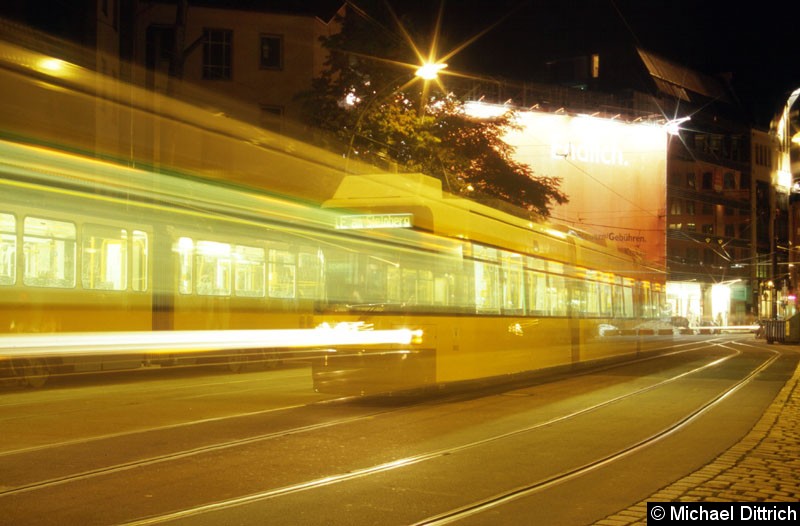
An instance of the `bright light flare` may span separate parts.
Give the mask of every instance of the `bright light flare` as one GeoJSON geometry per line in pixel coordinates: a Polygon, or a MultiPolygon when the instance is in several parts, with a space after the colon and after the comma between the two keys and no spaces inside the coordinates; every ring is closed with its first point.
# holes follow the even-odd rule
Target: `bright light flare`
{"type": "Polygon", "coordinates": [[[665,128],[668,134],[675,136],[678,136],[681,128],[681,124],[690,120],[692,118],[687,116],[688,117],[684,117],[670,120],[665,124],[665,128]]]}
{"type": "Polygon", "coordinates": [[[66,67],[67,63],[61,60],[56,58],[49,58],[44,58],[39,61],[39,69],[45,72],[54,73],[59,73],[63,71],[66,67]]]}
{"type": "Polygon", "coordinates": [[[41,334],[13,334],[0,337],[0,357],[13,358],[20,357],[99,354],[108,355],[147,351],[151,352],[182,353],[206,351],[274,348],[304,348],[348,346],[396,345],[406,345],[419,342],[422,337],[422,331],[409,329],[373,330],[361,323],[340,323],[335,325],[323,324],[313,329],[237,330],[175,331],[41,334]]]}
{"type": "Polygon", "coordinates": [[[416,70],[415,75],[425,80],[433,80],[438,78],[439,72],[448,66],[444,63],[425,63],[416,70]]]}

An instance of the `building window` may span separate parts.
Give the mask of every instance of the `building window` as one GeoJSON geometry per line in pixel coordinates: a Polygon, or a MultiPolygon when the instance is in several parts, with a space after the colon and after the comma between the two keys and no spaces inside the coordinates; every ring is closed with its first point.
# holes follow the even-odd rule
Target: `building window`
{"type": "Polygon", "coordinates": [[[725,227],[725,236],[730,237],[735,237],[735,225],[733,224],[726,224],[725,227]]]}
{"type": "Polygon", "coordinates": [[[695,137],[695,150],[699,152],[706,153],[707,151],[707,137],[701,134],[697,134],[695,137]]]}
{"type": "Polygon", "coordinates": [[[711,204],[707,203],[703,203],[702,208],[702,215],[712,215],[713,213],[713,208],[711,204]]]}
{"type": "Polygon", "coordinates": [[[702,227],[702,233],[707,234],[714,234],[714,228],[713,224],[703,224],[702,227]]]}
{"type": "Polygon", "coordinates": [[[688,215],[695,215],[696,211],[696,208],[695,203],[696,202],[687,200],[685,204],[686,208],[685,213],[688,215]]]}
{"type": "Polygon", "coordinates": [[[711,172],[704,172],[702,178],[702,189],[705,190],[712,190],[713,176],[711,172]]]}
{"type": "Polygon", "coordinates": [[[283,37],[280,35],[260,35],[260,69],[266,69],[279,70],[283,69],[283,37]]]}
{"type": "Polygon", "coordinates": [[[686,175],[687,187],[693,189],[697,188],[696,187],[696,180],[694,172],[688,172],[686,175]]]}
{"type": "Polygon", "coordinates": [[[670,215],[679,215],[682,213],[681,210],[681,200],[677,199],[672,199],[670,205],[670,215]]]}
{"type": "Polygon", "coordinates": [[[723,188],[727,190],[730,189],[735,189],[736,187],[735,181],[735,177],[734,173],[730,172],[724,173],[723,188]]]}
{"type": "Polygon", "coordinates": [[[232,76],[232,30],[222,29],[204,29],[203,71],[202,78],[208,80],[230,80],[232,76]]]}
{"type": "Polygon", "coordinates": [[[740,176],[740,189],[745,190],[750,190],[750,175],[746,173],[741,173],[740,176]]]}

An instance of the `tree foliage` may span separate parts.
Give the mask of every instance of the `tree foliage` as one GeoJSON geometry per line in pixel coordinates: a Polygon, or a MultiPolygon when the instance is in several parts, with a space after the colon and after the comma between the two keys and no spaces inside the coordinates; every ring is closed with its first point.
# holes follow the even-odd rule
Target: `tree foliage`
{"type": "Polygon", "coordinates": [[[559,190],[560,180],[535,174],[530,166],[514,161],[513,148],[502,140],[503,132],[514,126],[513,112],[487,121],[473,118],[464,113],[464,104],[452,94],[414,77],[414,67],[420,62],[407,40],[396,28],[400,25],[408,28],[408,21],[394,21],[390,15],[382,19],[376,16],[380,4],[368,13],[351,6],[341,21],[342,31],[322,40],[330,53],[323,75],[313,80],[313,89],[302,97],[308,120],[312,125],[332,133],[347,147],[346,155],[369,162],[395,165],[401,170],[422,172],[441,179],[449,191],[467,196],[499,198],[545,218],[553,205],[567,202],[567,197],[559,190]]]}

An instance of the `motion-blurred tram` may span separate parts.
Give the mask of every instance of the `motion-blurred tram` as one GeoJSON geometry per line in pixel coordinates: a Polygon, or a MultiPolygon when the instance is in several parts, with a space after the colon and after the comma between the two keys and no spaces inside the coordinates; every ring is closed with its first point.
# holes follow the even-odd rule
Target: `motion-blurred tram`
{"type": "MultiPolygon", "coordinates": [[[[221,120],[193,106],[179,116],[180,105],[152,104],[153,95],[127,90],[124,103],[107,94],[98,101],[77,70],[54,79],[36,69],[37,56],[6,45],[0,74],[7,96],[1,104],[15,107],[3,117],[0,145],[0,334],[309,328],[348,321],[376,329],[421,328],[423,337],[411,344],[319,349],[309,353],[315,390],[336,393],[378,393],[498,377],[630,355],[640,348],[635,338],[613,338],[657,316],[663,300],[663,273],[634,255],[570,229],[534,221],[444,192],[439,181],[421,174],[378,174],[336,165],[337,157],[230,119],[221,120]],[[75,120],[82,107],[89,113],[112,111],[128,128],[146,131],[126,138],[99,138],[93,123],[75,120]],[[153,161],[162,148],[152,145],[155,136],[170,140],[170,166],[153,161]],[[26,119],[18,108],[33,105],[39,113],[26,119]],[[148,162],[121,153],[144,151],[148,162]]],[[[158,352],[105,356],[4,357],[0,350],[0,374],[40,386],[52,372],[118,369],[209,358],[205,352],[183,357],[158,352]]],[[[227,352],[210,357],[239,364],[240,353],[227,352]]],[[[264,349],[263,353],[289,354],[283,349],[264,349]]]]}
{"type": "MultiPolygon", "coordinates": [[[[357,321],[378,328],[416,327],[425,331],[421,342],[405,349],[328,350],[313,361],[315,385],[320,391],[371,392],[416,387],[534,370],[631,352],[624,344],[601,336],[601,326],[624,327],[656,316],[661,299],[656,271],[638,262],[636,258],[555,227],[526,221],[465,199],[443,197],[438,181],[420,174],[345,176],[338,192],[322,208],[274,198],[263,193],[178,177],[159,178],[158,201],[152,200],[150,173],[4,140],[0,145],[3,192],[0,201],[0,323],[10,333],[288,328],[308,328],[327,322],[357,321]]],[[[7,369],[35,384],[52,370],[112,369],[139,365],[145,357],[105,359],[70,357],[7,363],[7,369]]],[[[172,357],[150,357],[150,362],[165,363],[172,357]]]]}

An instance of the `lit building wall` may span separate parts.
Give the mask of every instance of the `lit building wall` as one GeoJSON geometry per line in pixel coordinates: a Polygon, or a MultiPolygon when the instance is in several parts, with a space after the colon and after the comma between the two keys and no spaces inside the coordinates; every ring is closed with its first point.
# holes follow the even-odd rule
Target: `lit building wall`
{"type": "Polygon", "coordinates": [[[572,225],[599,238],[615,242],[618,246],[639,252],[649,261],[663,267],[666,261],[666,243],[665,234],[667,133],[662,126],[621,122],[611,119],[529,111],[518,113],[519,128],[508,133],[505,140],[516,148],[515,159],[531,166],[536,175],[561,179],[560,188],[569,198],[568,204],[554,206],[551,216],[554,221],[572,225]]]}

